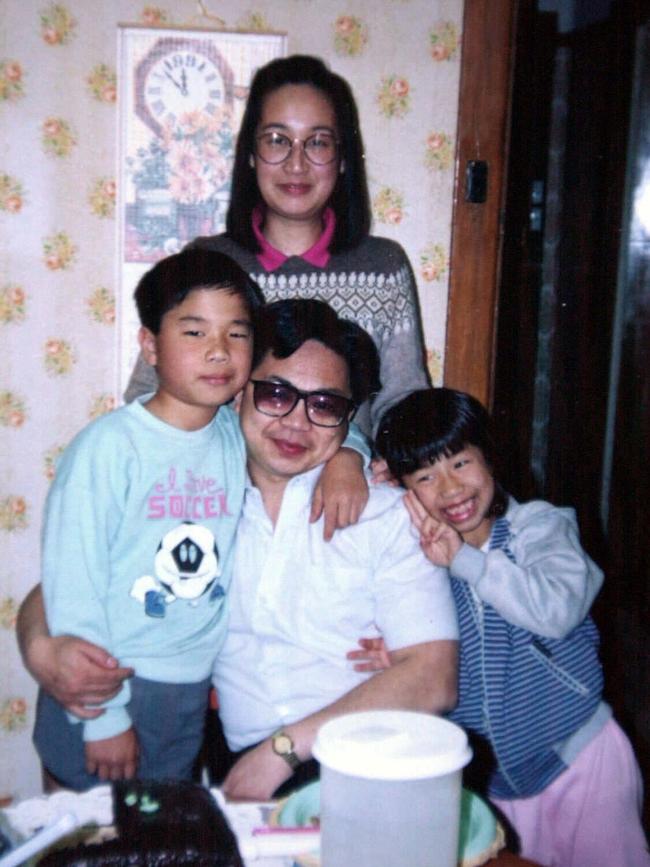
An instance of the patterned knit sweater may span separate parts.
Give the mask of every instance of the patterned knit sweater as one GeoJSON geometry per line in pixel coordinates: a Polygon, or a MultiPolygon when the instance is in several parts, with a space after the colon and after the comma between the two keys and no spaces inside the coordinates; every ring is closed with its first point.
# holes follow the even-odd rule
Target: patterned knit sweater
{"type": "MultiPolygon", "coordinates": [[[[392,240],[370,236],[354,249],[332,255],[324,268],[312,265],[297,256],[292,256],[273,272],[266,272],[255,255],[223,235],[195,239],[191,246],[216,250],[231,256],[259,285],[267,302],[289,298],[316,298],[327,302],[343,317],[354,321],[368,331],[378,347],[380,357],[382,389],[374,399],[361,407],[355,419],[360,428],[368,434],[375,430],[382,415],[387,409],[413,390],[427,387],[428,383],[424,367],[424,354],[414,281],[409,262],[402,248],[392,240]]],[[[157,384],[154,370],[139,358],[125,394],[125,400],[130,401],[140,394],[155,390],[157,384]]]]}

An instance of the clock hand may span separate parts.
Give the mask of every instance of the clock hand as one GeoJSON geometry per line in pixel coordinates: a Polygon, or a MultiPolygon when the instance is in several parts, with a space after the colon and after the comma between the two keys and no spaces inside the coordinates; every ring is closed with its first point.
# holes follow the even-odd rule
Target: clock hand
{"type": "Polygon", "coordinates": [[[182,87],[176,80],[169,72],[165,70],[165,74],[168,78],[174,85],[184,96],[186,93],[186,88],[182,87]]]}
{"type": "Polygon", "coordinates": [[[183,68],[181,71],[181,91],[182,95],[186,96],[188,95],[187,82],[187,78],[185,69],[183,68]]]}

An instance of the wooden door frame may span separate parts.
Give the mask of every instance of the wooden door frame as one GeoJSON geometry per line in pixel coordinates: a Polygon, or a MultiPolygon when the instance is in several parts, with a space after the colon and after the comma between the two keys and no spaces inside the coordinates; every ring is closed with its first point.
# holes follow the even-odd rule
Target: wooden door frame
{"type": "Polygon", "coordinates": [[[446,386],[470,392],[487,405],[491,405],[494,364],[494,349],[502,232],[501,223],[508,152],[509,115],[517,0],[465,0],[463,28],[455,177],[444,379],[446,386]],[[488,181],[486,202],[479,204],[466,201],[466,168],[469,160],[482,160],[488,163],[488,181]]]}

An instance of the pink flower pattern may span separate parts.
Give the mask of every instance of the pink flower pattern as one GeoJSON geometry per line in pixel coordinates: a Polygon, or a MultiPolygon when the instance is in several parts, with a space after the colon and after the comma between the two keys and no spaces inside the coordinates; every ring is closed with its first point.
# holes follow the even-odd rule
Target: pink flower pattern
{"type": "MultiPolygon", "coordinates": [[[[115,129],[120,121],[122,73],[114,47],[118,23],[135,22],[173,36],[175,28],[222,28],[237,39],[237,29],[288,31],[287,53],[304,51],[319,55],[350,82],[360,110],[376,234],[391,236],[405,247],[414,269],[425,325],[428,364],[435,379],[441,381],[444,323],[448,272],[440,259],[419,259],[433,241],[447,251],[451,205],[445,200],[452,181],[456,92],[454,83],[460,56],[460,25],[455,23],[456,43],[444,23],[461,21],[462,0],[387,0],[378,15],[371,4],[334,5],[313,0],[288,0],[284,3],[222,4],[205,0],[205,10],[228,19],[221,24],[202,15],[198,3],[163,0],[119,4],[40,0],[36,4],[5,0],[5,51],[0,53],[0,153],[0,235],[3,239],[0,291],[0,342],[8,357],[0,387],[0,436],[7,447],[0,461],[0,537],[11,550],[38,550],[43,500],[62,450],[84,423],[114,408],[120,398],[113,392],[117,328],[116,312],[134,285],[113,285],[114,235],[125,216],[117,211],[115,129]],[[382,76],[392,77],[384,111],[377,98],[382,76]],[[449,136],[451,159],[445,165],[445,142],[437,134],[449,136]]],[[[13,554],[4,566],[0,616],[0,750],[0,798],[30,795],[40,781],[22,757],[30,752],[35,689],[17,663],[14,629],[17,606],[32,582],[13,554]]],[[[187,118],[184,136],[196,136],[196,145],[158,138],[165,160],[165,190],[176,168],[187,167],[193,176],[184,186],[177,179],[166,202],[172,228],[152,253],[161,256],[222,220],[228,196],[229,167],[223,163],[217,135],[205,133],[202,118],[187,118]],[[209,198],[221,183],[216,203],[209,198]]],[[[233,116],[228,122],[230,138],[235,139],[247,84],[237,76],[233,116]]],[[[150,267],[152,257],[128,263],[133,272],[150,267]]],[[[159,201],[152,196],[140,212],[154,213],[159,201]]],[[[129,192],[134,179],[130,174],[123,179],[129,192]]]]}

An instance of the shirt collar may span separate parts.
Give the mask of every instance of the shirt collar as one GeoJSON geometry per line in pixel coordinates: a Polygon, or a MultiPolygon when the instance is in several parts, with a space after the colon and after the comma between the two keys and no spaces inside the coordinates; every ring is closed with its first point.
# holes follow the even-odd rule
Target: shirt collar
{"type": "MultiPolygon", "coordinates": [[[[291,488],[297,488],[304,487],[307,491],[312,492],[318,481],[325,464],[322,463],[314,467],[289,479],[285,492],[291,488]]],[[[259,490],[254,484],[247,470],[245,488],[246,492],[251,491],[255,491],[257,496],[261,497],[259,490]]]]}
{"type": "MultiPolygon", "coordinates": [[[[314,267],[326,267],[330,257],[329,247],[334,234],[336,219],[333,209],[329,207],[323,212],[323,220],[324,226],[323,231],[313,246],[299,256],[314,267]]],[[[289,258],[270,244],[261,231],[261,227],[263,219],[263,212],[259,206],[252,211],[252,226],[254,234],[260,245],[261,250],[257,255],[258,260],[265,270],[270,272],[276,270],[289,258]]]]}

